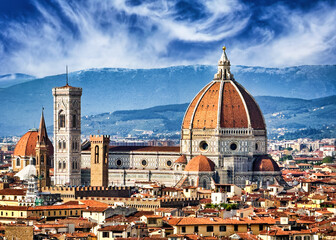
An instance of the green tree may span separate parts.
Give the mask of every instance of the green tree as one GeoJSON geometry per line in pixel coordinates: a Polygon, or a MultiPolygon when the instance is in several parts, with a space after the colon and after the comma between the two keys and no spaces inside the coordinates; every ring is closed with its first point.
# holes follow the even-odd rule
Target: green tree
{"type": "Polygon", "coordinates": [[[322,163],[333,163],[333,158],[330,156],[326,156],[328,157],[323,158],[322,163]]]}

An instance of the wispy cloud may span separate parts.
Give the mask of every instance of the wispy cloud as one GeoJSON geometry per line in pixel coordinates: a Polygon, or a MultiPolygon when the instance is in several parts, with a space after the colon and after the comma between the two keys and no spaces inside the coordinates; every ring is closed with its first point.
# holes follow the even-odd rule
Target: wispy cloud
{"type": "Polygon", "coordinates": [[[287,5],[275,3],[264,7],[252,5],[237,0],[223,1],[218,0],[196,1],[163,0],[153,1],[127,1],[123,0],[83,1],[56,0],[49,4],[36,0],[32,2],[36,12],[33,16],[17,18],[0,17],[0,26],[4,29],[0,34],[0,73],[22,72],[39,76],[62,73],[66,64],[73,70],[97,67],[118,67],[141,68],[159,67],[183,64],[215,64],[220,54],[220,46],[227,43],[232,64],[250,65],[279,66],[305,64],[335,63],[335,57],[331,53],[334,49],[336,8],[325,3],[317,4],[307,9],[292,9],[287,5]]]}

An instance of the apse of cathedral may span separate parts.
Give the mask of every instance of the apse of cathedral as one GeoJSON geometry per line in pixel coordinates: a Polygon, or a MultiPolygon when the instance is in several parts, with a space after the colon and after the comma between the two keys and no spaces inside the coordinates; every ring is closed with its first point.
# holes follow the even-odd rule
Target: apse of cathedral
{"type": "Polygon", "coordinates": [[[24,166],[37,166],[34,173],[43,171],[44,176],[41,187],[50,185],[49,175],[45,174],[51,164],[43,168],[37,163],[36,158],[49,158],[53,154],[54,176],[52,180],[54,185],[64,185],[77,186],[81,185],[102,186],[132,186],[140,182],[155,182],[166,186],[181,187],[193,186],[208,189],[212,188],[217,184],[235,184],[241,187],[250,182],[254,182],[261,186],[277,183],[284,184],[278,165],[267,155],[267,132],[264,118],[258,105],[252,96],[245,88],[236,81],[230,69],[230,63],[224,47],[218,63],[218,69],[213,79],[196,95],[187,108],[181,127],[181,139],[179,147],[164,147],[110,146],[109,136],[91,136],[89,143],[81,146],[81,102],[82,88],[69,86],[68,81],[65,86],[53,88],[52,92],[54,97],[54,149],[47,135],[44,122],[40,124],[40,129],[27,132],[18,143],[14,152],[13,165],[16,171],[22,170],[24,166]]]}

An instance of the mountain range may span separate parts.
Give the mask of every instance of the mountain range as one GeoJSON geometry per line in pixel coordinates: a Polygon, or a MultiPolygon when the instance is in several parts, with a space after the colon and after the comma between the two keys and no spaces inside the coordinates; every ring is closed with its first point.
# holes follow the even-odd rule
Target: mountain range
{"type": "MultiPolygon", "coordinates": [[[[82,127],[83,133],[95,133],[99,130],[111,129],[109,133],[113,133],[112,129],[116,129],[123,134],[137,132],[142,132],[148,123],[158,132],[174,134],[179,131],[186,104],[191,101],[200,89],[212,80],[217,67],[206,65],[197,65],[193,66],[180,66],[156,69],[123,69],[109,68],[85,70],[69,73],[69,84],[83,88],[82,105],[82,127]],[[162,117],[153,118],[151,109],[155,106],[166,111],[155,111],[162,117]],[[115,121],[116,126],[112,126],[113,122],[103,121],[102,116],[122,120],[115,121]],[[138,113],[142,118],[135,126],[131,124],[138,113]],[[152,118],[151,120],[146,122],[146,118],[152,118]],[[98,124],[99,120],[104,122],[98,124]]],[[[292,132],[303,130],[307,127],[319,129],[324,126],[331,126],[335,123],[331,116],[335,108],[335,96],[327,97],[336,94],[336,65],[324,65],[322,66],[302,66],[282,68],[271,68],[240,66],[232,66],[231,72],[235,75],[235,79],[239,82],[254,96],[270,96],[268,97],[255,97],[266,117],[269,133],[282,134],[284,130],[292,132]]],[[[23,135],[29,128],[38,127],[42,107],[45,107],[45,116],[47,125],[51,126],[53,120],[52,110],[53,102],[51,88],[65,85],[66,76],[63,74],[41,78],[25,77],[23,83],[14,83],[21,79],[12,77],[13,85],[0,89],[0,117],[0,136],[11,135],[23,135]]]]}

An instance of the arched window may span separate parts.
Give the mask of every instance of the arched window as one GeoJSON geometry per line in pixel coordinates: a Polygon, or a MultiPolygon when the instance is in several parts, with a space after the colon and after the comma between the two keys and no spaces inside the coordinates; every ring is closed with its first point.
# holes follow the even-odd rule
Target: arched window
{"type": "Polygon", "coordinates": [[[58,121],[59,125],[59,128],[65,128],[65,116],[64,111],[60,111],[59,114],[59,123],[58,121]]]}
{"type": "Polygon", "coordinates": [[[75,168],[78,169],[78,165],[76,161],[75,164],[75,168]]]}
{"type": "Polygon", "coordinates": [[[59,148],[60,149],[62,149],[62,142],[60,141],[58,142],[59,148]]]}
{"type": "Polygon", "coordinates": [[[63,149],[66,149],[66,141],[63,141],[63,149]]]}
{"type": "Polygon", "coordinates": [[[203,181],[203,188],[206,189],[207,187],[207,182],[205,178],[203,181]]]}
{"type": "Polygon", "coordinates": [[[63,163],[59,162],[58,167],[60,169],[62,169],[62,164],[63,163]]]}
{"type": "Polygon", "coordinates": [[[40,163],[43,164],[44,162],[44,155],[41,155],[40,163]]]}
{"type": "Polygon", "coordinates": [[[63,162],[63,169],[66,169],[66,162],[63,162]]]}
{"type": "Polygon", "coordinates": [[[95,147],[95,163],[99,163],[99,147],[97,144],[95,147]]]}
{"type": "Polygon", "coordinates": [[[17,158],[16,161],[16,166],[20,166],[21,164],[20,158],[17,158]]]}
{"type": "Polygon", "coordinates": [[[75,169],[75,162],[72,162],[72,169],[75,169]]]}
{"type": "Polygon", "coordinates": [[[77,127],[77,117],[75,113],[73,116],[72,114],[72,127],[75,128],[77,127]]]}
{"type": "Polygon", "coordinates": [[[108,163],[108,147],[106,144],[104,147],[104,153],[105,163],[108,163]]]}
{"type": "Polygon", "coordinates": [[[72,142],[72,149],[75,150],[75,142],[72,142]]]}

